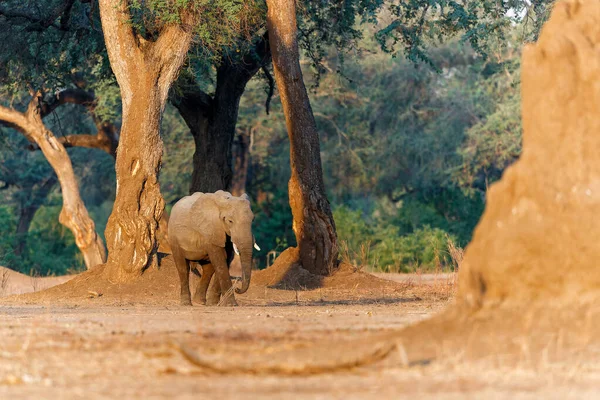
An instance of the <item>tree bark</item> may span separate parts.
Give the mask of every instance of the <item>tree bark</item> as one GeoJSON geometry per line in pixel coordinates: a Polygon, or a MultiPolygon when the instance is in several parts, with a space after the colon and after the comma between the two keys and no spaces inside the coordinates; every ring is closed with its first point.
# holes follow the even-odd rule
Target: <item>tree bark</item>
{"type": "Polygon", "coordinates": [[[160,132],[160,123],[170,87],[179,72],[191,43],[193,19],[190,15],[182,15],[183,20],[181,24],[165,26],[159,31],[157,39],[153,42],[147,41],[135,32],[129,22],[128,2],[121,0],[99,0],[103,32],[111,66],[120,87],[123,106],[122,123],[116,161],[117,192],[113,209],[106,228],[106,234],[109,256],[105,273],[108,278],[115,281],[125,281],[140,275],[146,268],[157,261],[157,229],[164,210],[164,201],[160,192],[158,178],[163,148],[160,132]]]}
{"type": "Polygon", "coordinates": [[[231,190],[233,176],[232,155],[232,146],[236,131],[240,100],[245,90],[246,85],[259,70],[270,62],[271,58],[267,37],[265,36],[247,53],[237,59],[233,59],[229,56],[224,56],[217,68],[217,81],[215,93],[212,98],[200,90],[195,82],[183,77],[178,82],[180,97],[173,96],[173,103],[178,109],[181,115],[188,126],[194,138],[195,144],[192,179],[190,186],[190,193],[199,192],[215,192],[219,190],[231,190]]]}
{"type": "Polygon", "coordinates": [[[32,221],[37,211],[50,192],[57,181],[56,175],[51,175],[41,184],[37,190],[32,187],[29,188],[29,197],[26,204],[24,204],[20,207],[19,216],[16,233],[17,235],[16,242],[14,246],[14,251],[15,255],[20,256],[23,254],[26,242],[27,234],[32,221]]]}
{"type": "Polygon", "coordinates": [[[329,202],[326,196],[321,164],[319,136],[300,68],[295,5],[295,0],[267,0],[267,24],[276,80],[285,116],[290,144],[290,159],[292,175],[289,184],[289,196],[293,217],[293,228],[297,239],[300,261],[304,269],[314,274],[329,275],[338,264],[338,251],[336,230],[329,202]]]}
{"type": "Polygon", "coordinates": [[[64,147],[56,138],[53,133],[46,128],[42,120],[42,94],[39,92],[34,95],[25,113],[21,113],[12,109],[0,106],[0,119],[21,132],[31,141],[37,144],[54,170],[60,183],[63,199],[63,206],[58,221],[73,232],[76,244],[82,253],[85,264],[88,269],[98,264],[102,264],[106,259],[106,251],[102,241],[95,231],[95,224],[89,216],[84,204],[81,199],[77,181],[70,159],[64,147]]]}

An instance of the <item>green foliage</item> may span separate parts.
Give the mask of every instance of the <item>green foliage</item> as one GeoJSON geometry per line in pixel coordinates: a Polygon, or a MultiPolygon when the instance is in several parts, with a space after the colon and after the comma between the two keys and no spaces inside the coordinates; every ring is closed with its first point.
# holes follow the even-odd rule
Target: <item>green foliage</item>
{"type": "MultiPolygon", "coordinates": [[[[362,244],[369,243],[369,261],[381,268],[407,270],[418,265],[424,269],[436,268],[431,254],[437,254],[442,266],[450,265],[446,250],[447,236],[460,246],[467,245],[484,208],[484,197],[472,178],[486,168],[486,162],[497,166],[497,177],[506,166],[516,158],[508,152],[520,149],[520,117],[517,111],[507,119],[505,103],[511,105],[511,113],[520,107],[518,95],[518,49],[509,51],[499,49],[498,57],[484,59],[464,43],[454,42],[429,52],[430,56],[441,68],[441,74],[424,64],[415,65],[408,59],[391,59],[382,52],[364,53],[361,58],[346,62],[343,78],[332,68],[321,76],[321,85],[311,93],[311,104],[321,136],[321,152],[328,196],[332,203],[339,237],[346,242],[350,252],[359,252],[362,244]],[[486,134],[505,146],[486,146],[486,134]]],[[[284,188],[289,178],[289,151],[283,119],[277,98],[273,103],[270,117],[261,110],[262,86],[252,83],[247,90],[241,106],[239,129],[255,132],[252,150],[251,192],[274,194],[274,188],[284,188]]],[[[262,248],[267,251],[277,244],[269,238],[262,248]]],[[[333,55],[323,61],[326,65],[336,59],[333,55]]],[[[279,229],[290,230],[290,220],[279,229]]],[[[277,237],[276,231],[270,237],[277,237]]]]}
{"type": "Polygon", "coordinates": [[[261,201],[254,203],[252,207],[255,215],[255,220],[253,224],[253,232],[256,242],[261,248],[261,252],[254,255],[259,261],[259,268],[265,268],[267,255],[271,251],[282,252],[287,246],[296,246],[296,240],[291,225],[292,216],[286,191],[276,190],[269,194],[266,199],[260,198],[261,201]]]}
{"type": "Polygon", "coordinates": [[[338,239],[346,244],[349,250],[358,251],[362,245],[370,241],[373,241],[377,228],[374,223],[369,224],[363,216],[363,212],[359,210],[353,210],[345,205],[340,205],[333,210],[333,214],[337,229],[338,239]]]}
{"type": "Polygon", "coordinates": [[[485,191],[490,184],[498,180],[506,167],[511,164],[519,157],[521,150],[521,137],[522,133],[519,70],[519,59],[515,57],[505,63],[500,73],[491,76],[480,84],[481,90],[486,92],[488,96],[496,100],[494,104],[490,107],[488,115],[467,130],[464,145],[459,151],[462,161],[453,174],[453,178],[459,185],[467,190],[476,190],[485,191]]]}
{"type": "Polygon", "coordinates": [[[111,75],[96,7],[76,1],[68,9],[63,6],[67,3],[63,0],[37,1],[34,7],[30,2],[7,0],[0,3],[0,94],[9,98],[20,98],[30,87],[36,90],[43,88],[50,92],[73,83],[75,72],[79,80],[90,82],[111,75]]]}
{"type": "Polygon", "coordinates": [[[426,62],[435,67],[436,63],[430,58],[427,48],[430,43],[440,43],[448,38],[460,36],[462,42],[469,43],[471,47],[484,56],[490,55],[490,47],[507,41],[507,34],[516,23],[524,27],[523,37],[530,40],[536,37],[555,0],[510,0],[506,1],[486,0],[463,2],[444,0],[403,0],[386,3],[391,22],[377,32],[376,37],[383,50],[395,56],[400,48],[405,56],[413,62],[426,62]],[[524,19],[532,24],[521,24],[524,19]]]}
{"type": "Polygon", "coordinates": [[[468,194],[456,187],[447,187],[418,193],[401,201],[396,214],[392,216],[390,222],[399,228],[400,234],[409,234],[425,226],[441,229],[454,236],[458,245],[465,246],[471,239],[473,230],[483,211],[484,204],[482,198],[477,194],[468,194]]]}
{"type": "Polygon", "coordinates": [[[44,206],[37,212],[32,224],[27,240],[26,251],[20,263],[21,272],[28,273],[32,270],[43,276],[53,274],[64,274],[75,271],[80,271],[85,269],[82,256],[77,247],[73,236],[70,230],[59,223],[58,218],[62,205],[44,206]]]}
{"type": "Polygon", "coordinates": [[[43,276],[71,273],[85,269],[82,257],[75,243],[72,233],[67,229],[58,223],[58,216],[60,212],[60,206],[42,206],[38,211],[26,238],[23,254],[17,255],[14,251],[14,245],[17,238],[15,233],[17,222],[15,210],[5,206],[0,206],[0,265],[6,266],[23,273],[28,274],[32,273],[43,276]]]}
{"type": "Polygon", "coordinates": [[[4,205],[0,205],[0,265],[8,265],[7,260],[9,256],[13,253],[16,225],[15,210],[8,206],[4,205]]]}
{"type": "Polygon", "coordinates": [[[200,59],[210,59],[216,62],[225,48],[238,46],[242,46],[253,39],[256,34],[265,24],[266,4],[262,1],[222,0],[152,0],[148,1],[136,0],[130,0],[129,5],[132,27],[141,35],[148,40],[155,40],[162,28],[167,25],[192,23],[195,35],[195,56],[200,59]]]}

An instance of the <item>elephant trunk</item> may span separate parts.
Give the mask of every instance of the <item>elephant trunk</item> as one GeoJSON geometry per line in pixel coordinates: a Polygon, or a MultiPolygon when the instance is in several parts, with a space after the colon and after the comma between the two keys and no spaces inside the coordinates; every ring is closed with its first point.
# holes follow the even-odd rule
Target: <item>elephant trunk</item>
{"type": "Polygon", "coordinates": [[[241,266],[242,272],[242,288],[236,288],[236,293],[240,294],[244,293],[248,290],[250,282],[252,270],[252,259],[253,241],[249,240],[251,241],[236,242],[240,255],[241,266]]]}

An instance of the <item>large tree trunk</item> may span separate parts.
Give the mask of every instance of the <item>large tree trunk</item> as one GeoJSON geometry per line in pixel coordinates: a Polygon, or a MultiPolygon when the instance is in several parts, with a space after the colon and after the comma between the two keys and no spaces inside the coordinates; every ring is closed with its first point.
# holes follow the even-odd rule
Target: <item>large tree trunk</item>
{"type": "Polygon", "coordinates": [[[128,2],[121,0],[99,0],[103,32],[111,66],[120,86],[123,106],[121,131],[116,161],[117,192],[114,207],[106,228],[106,234],[109,257],[105,272],[109,279],[117,281],[129,280],[142,273],[144,269],[156,262],[157,242],[156,236],[158,225],[164,210],[164,201],[160,192],[158,179],[163,147],[160,135],[160,123],[170,87],[179,72],[191,43],[193,19],[183,14],[183,24],[166,26],[158,34],[158,38],[151,43],[135,33],[129,22],[128,2]]]}
{"type": "Polygon", "coordinates": [[[32,186],[29,191],[29,197],[26,203],[20,207],[19,216],[16,233],[16,239],[14,247],[14,251],[15,255],[20,256],[23,254],[25,248],[27,236],[32,221],[37,211],[52,189],[57,181],[56,175],[51,175],[36,190],[32,186]]]}
{"type": "Polygon", "coordinates": [[[276,80],[285,116],[290,143],[291,178],[289,182],[289,195],[293,218],[293,227],[297,240],[300,260],[303,268],[314,274],[325,275],[330,274],[337,265],[338,259],[338,252],[336,230],[329,202],[326,195],[321,166],[319,136],[300,68],[297,38],[295,0],[267,0],[267,24],[276,80]]]}
{"type": "Polygon", "coordinates": [[[70,229],[74,235],[76,244],[82,253],[85,264],[88,269],[105,261],[106,252],[102,241],[95,231],[95,224],[89,216],[86,208],[81,199],[77,181],[70,159],[65,148],[45,126],[42,120],[42,94],[38,92],[31,101],[26,112],[22,113],[0,106],[0,119],[22,132],[29,140],[36,143],[55,172],[60,183],[63,200],[63,206],[59,218],[60,223],[70,229]]]}
{"type": "Polygon", "coordinates": [[[236,131],[240,100],[248,82],[259,70],[270,62],[270,53],[267,38],[263,37],[247,54],[235,59],[228,55],[223,57],[220,64],[217,68],[217,80],[215,93],[212,98],[200,90],[195,82],[188,77],[181,77],[178,82],[179,96],[173,96],[173,101],[194,137],[195,145],[192,180],[190,186],[190,193],[199,192],[215,192],[219,190],[230,190],[233,178],[232,157],[232,146],[236,131]]]}
{"type": "MultiPolygon", "coordinates": [[[[174,102],[194,138],[195,148],[193,159],[193,172],[189,190],[190,194],[196,192],[215,192],[219,190],[229,190],[232,176],[231,157],[231,118],[237,119],[237,115],[240,98],[235,92],[224,94],[227,99],[220,98],[215,94],[215,100],[198,89],[189,88],[182,97],[174,102]]],[[[233,122],[233,131],[235,128],[235,122],[233,122]]]]}

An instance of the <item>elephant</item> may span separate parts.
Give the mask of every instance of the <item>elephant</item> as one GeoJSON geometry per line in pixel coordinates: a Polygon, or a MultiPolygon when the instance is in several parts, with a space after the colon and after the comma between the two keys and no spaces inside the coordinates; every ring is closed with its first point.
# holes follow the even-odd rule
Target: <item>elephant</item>
{"type": "Polygon", "coordinates": [[[181,285],[180,300],[182,305],[192,306],[189,284],[189,274],[192,261],[202,265],[202,274],[193,300],[209,305],[217,304],[222,295],[221,305],[237,305],[233,292],[228,268],[234,256],[234,252],[239,253],[242,269],[242,286],[234,291],[240,295],[248,290],[251,277],[253,248],[255,244],[252,232],[252,224],[254,217],[247,194],[237,197],[221,190],[214,193],[206,193],[196,192],[179,200],[173,207],[170,216],[168,228],[168,237],[181,285]],[[205,296],[213,273],[216,277],[216,293],[209,293],[209,299],[205,296]]]}

